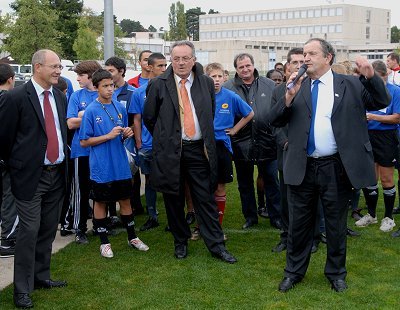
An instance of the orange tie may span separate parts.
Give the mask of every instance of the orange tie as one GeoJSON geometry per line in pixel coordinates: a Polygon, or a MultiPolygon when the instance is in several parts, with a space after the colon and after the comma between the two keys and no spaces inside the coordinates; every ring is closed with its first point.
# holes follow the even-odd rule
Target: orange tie
{"type": "Polygon", "coordinates": [[[196,132],[195,128],[193,115],[191,106],[187,90],[184,84],[188,81],[185,79],[183,79],[179,82],[181,83],[180,92],[181,98],[183,103],[184,121],[184,129],[185,133],[189,138],[193,138],[196,132]]]}

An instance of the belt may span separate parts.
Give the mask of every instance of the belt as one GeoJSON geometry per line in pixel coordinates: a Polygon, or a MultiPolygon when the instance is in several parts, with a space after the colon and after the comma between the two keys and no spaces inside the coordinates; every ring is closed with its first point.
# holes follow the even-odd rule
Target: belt
{"type": "Polygon", "coordinates": [[[323,161],[335,159],[339,159],[339,154],[338,152],[332,155],[318,157],[314,157],[308,156],[307,159],[313,161],[323,161]]]}
{"type": "Polygon", "coordinates": [[[43,170],[49,171],[53,171],[59,168],[62,164],[60,163],[61,164],[49,165],[45,165],[43,166],[43,170]]]}
{"type": "Polygon", "coordinates": [[[204,143],[203,139],[198,139],[200,140],[182,140],[182,145],[185,146],[193,145],[204,144],[204,143]]]}

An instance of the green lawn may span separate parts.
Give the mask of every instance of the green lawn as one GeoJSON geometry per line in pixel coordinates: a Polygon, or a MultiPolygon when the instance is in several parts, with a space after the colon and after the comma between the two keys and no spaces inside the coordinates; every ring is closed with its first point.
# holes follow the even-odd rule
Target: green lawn
{"type": "MultiPolygon", "coordinates": [[[[113,249],[115,255],[113,259],[102,258],[99,253],[99,240],[91,236],[89,245],[70,244],[54,256],[52,262],[52,279],[67,279],[68,287],[61,289],[35,291],[32,296],[36,309],[400,309],[400,239],[395,239],[379,230],[379,224],[360,230],[363,236],[348,238],[347,280],[349,288],[346,292],[338,294],[331,290],[330,286],[323,273],[326,251],[325,245],[321,245],[319,251],[313,255],[306,277],[295,289],[285,294],[278,292],[276,287],[282,278],[285,261],[285,253],[275,254],[270,249],[279,241],[279,232],[271,227],[268,220],[261,219],[257,227],[247,231],[240,229],[244,221],[240,209],[240,201],[235,184],[230,184],[227,207],[224,223],[224,230],[228,237],[227,247],[239,260],[238,264],[230,265],[219,261],[211,257],[202,241],[191,241],[189,245],[189,256],[184,260],[176,260],[173,255],[173,242],[171,234],[164,231],[166,220],[162,202],[159,196],[160,225],[157,229],[138,234],[150,247],[149,252],[139,252],[128,247],[125,231],[111,238],[113,249]]],[[[0,293],[0,309],[13,309],[11,285],[0,293]]],[[[140,216],[136,219],[138,228],[146,220],[146,216],[140,216]]],[[[382,218],[383,206],[380,200],[378,219],[382,218]]],[[[349,217],[349,226],[354,228],[354,221],[349,217]]],[[[396,219],[400,225],[400,216],[396,219]]],[[[364,204],[363,197],[359,203],[364,204]]]]}

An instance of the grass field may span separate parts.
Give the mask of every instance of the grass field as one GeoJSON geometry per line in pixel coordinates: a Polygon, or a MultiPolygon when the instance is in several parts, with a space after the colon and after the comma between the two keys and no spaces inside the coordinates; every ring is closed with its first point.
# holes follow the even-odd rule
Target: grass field
{"type": "MultiPolygon", "coordinates": [[[[52,278],[68,280],[68,288],[36,291],[31,295],[36,309],[400,309],[400,239],[395,239],[379,230],[379,224],[361,230],[362,236],[348,238],[347,266],[349,290],[340,294],[332,291],[323,273],[326,253],[326,246],[321,244],[318,252],[313,255],[306,277],[296,288],[285,294],[278,292],[276,287],[282,278],[285,261],[285,253],[276,254],[270,250],[279,240],[279,231],[270,227],[269,220],[261,219],[254,229],[243,231],[241,227],[244,221],[240,209],[240,201],[235,182],[228,186],[228,199],[223,231],[228,235],[227,247],[239,260],[237,264],[229,265],[211,257],[202,240],[189,242],[189,256],[183,260],[176,260],[173,255],[173,240],[171,234],[164,231],[166,219],[160,195],[158,202],[161,226],[148,232],[139,233],[139,237],[151,247],[148,252],[135,251],[127,246],[126,233],[122,232],[111,238],[114,254],[114,259],[103,259],[99,253],[99,240],[91,236],[89,245],[71,244],[56,254],[52,260],[52,278]]],[[[12,285],[0,292],[0,309],[13,309],[12,294],[12,285]]],[[[138,228],[146,221],[145,215],[136,218],[138,228]]],[[[379,222],[382,217],[383,207],[380,200],[378,212],[379,222]]],[[[349,226],[354,228],[354,221],[349,217],[349,226]]],[[[362,197],[359,204],[365,204],[362,197]]],[[[396,219],[400,225],[400,216],[396,219]]]]}

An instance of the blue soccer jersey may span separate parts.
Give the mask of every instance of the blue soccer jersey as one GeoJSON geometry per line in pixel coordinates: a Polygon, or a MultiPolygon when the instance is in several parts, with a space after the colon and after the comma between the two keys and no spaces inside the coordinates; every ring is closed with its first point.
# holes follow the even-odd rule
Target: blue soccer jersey
{"type": "MultiPolygon", "coordinates": [[[[131,179],[131,173],[124,145],[123,146],[122,136],[118,136],[113,139],[97,145],[88,147],[89,155],[90,179],[98,183],[104,183],[121,180],[131,179]]],[[[113,100],[112,104],[104,104],[104,107],[96,100],[87,108],[83,117],[81,127],[79,139],[83,140],[108,134],[115,126],[127,127],[127,114],[125,109],[122,104],[113,100]],[[109,117],[111,116],[113,120],[109,117]]]]}
{"type": "MultiPolygon", "coordinates": [[[[386,108],[376,111],[367,111],[370,113],[378,115],[385,115],[400,114],[400,88],[397,86],[390,84],[386,84],[386,86],[392,98],[391,102],[390,103],[386,108]]],[[[394,130],[398,128],[398,124],[392,124],[382,123],[378,121],[372,120],[368,122],[368,130],[394,130]]]]}
{"type": "Polygon", "coordinates": [[[232,150],[230,137],[226,134],[225,129],[232,128],[234,124],[235,117],[244,117],[248,116],[252,112],[252,108],[235,93],[227,89],[222,87],[219,93],[217,93],[215,97],[216,105],[214,123],[215,139],[223,141],[228,150],[232,153],[232,150]]]}
{"type": "MultiPolygon", "coordinates": [[[[78,118],[78,113],[86,109],[90,103],[96,99],[98,95],[97,91],[91,91],[85,88],[84,88],[77,91],[72,94],[69,100],[67,111],[67,118],[78,118]]],[[[76,128],[71,145],[71,158],[75,158],[89,155],[89,150],[80,146],[79,136],[80,128],[76,128]]]]}
{"type": "MultiPolygon", "coordinates": [[[[139,88],[133,93],[130,106],[129,105],[128,113],[133,114],[143,114],[144,106],[146,98],[146,91],[147,85],[144,85],[139,88]]],[[[141,135],[142,143],[142,149],[152,149],[152,137],[150,133],[147,129],[143,122],[143,118],[142,121],[142,131],[141,135]]]]}

